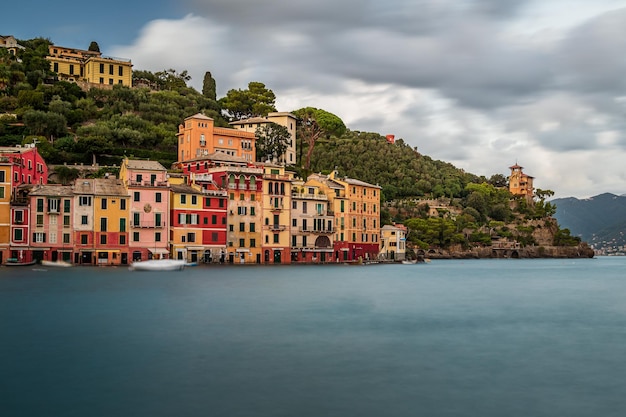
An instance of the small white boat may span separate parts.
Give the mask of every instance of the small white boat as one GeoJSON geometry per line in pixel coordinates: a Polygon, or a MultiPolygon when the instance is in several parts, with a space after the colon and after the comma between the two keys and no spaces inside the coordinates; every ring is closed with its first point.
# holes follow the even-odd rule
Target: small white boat
{"type": "Polygon", "coordinates": [[[73,265],[69,262],[61,260],[53,261],[46,260],[42,260],[41,263],[42,266],[51,267],[72,267],[73,265]]]}
{"type": "Polygon", "coordinates": [[[129,268],[130,270],[145,271],[169,271],[182,270],[186,265],[186,260],[162,259],[158,259],[156,260],[138,261],[131,264],[129,268]]]}
{"type": "Polygon", "coordinates": [[[417,264],[417,260],[404,260],[403,259],[402,264],[406,265],[410,265],[417,264]]]}

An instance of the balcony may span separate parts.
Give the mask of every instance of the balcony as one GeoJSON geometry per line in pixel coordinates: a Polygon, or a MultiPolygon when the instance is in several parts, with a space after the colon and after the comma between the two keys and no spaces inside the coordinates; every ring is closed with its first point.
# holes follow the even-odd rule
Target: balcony
{"type": "Polygon", "coordinates": [[[328,229],[318,230],[307,227],[308,228],[306,228],[301,227],[297,230],[302,233],[319,234],[332,234],[336,232],[336,228],[328,229]]]}
{"type": "Polygon", "coordinates": [[[328,201],[328,197],[324,194],[318,194],[298,193],[293,193],[292,191],[292,198],[301,199],[307,199],[324,201],[328,201]]]}
{"type": "Polygon", "coordinates": [[[152,187],[163,188],[168,187],[168,182],[166,181],[137,181],[129,180],[128,182],[128,186],[131,187],[152,187]]]}
{"type": "Polygon", "coordinates": [[[275,225],[266,225],[265,227],[270,229],[271,231],[278,232],[286,230],[286,227],[287,226],[274,224],[275,225]]]}
{"type": "Polygon", "coordinates": [[[153,221],[142,221],[138,222],[131,222],[131,227],[134,228],[163,228],[166,226],[166,222],[161,222],[157,223],[153,221]]]}

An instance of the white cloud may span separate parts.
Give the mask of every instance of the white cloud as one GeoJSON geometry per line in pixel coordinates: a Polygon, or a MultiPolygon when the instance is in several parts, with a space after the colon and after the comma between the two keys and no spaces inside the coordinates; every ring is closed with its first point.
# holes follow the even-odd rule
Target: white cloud
{"type": "Polygon", "coordinates": [[[484,0],[462,3],[454,1],[420,2],[393,0],[393,4],[357,1],[312,3],[296,0],[287,3],[271,0],[260,7],[255,1],[234,3],[225,0],[187,1],[187,5],[194,13],[177,20],[155,20],[146,25],[132,44],[112,50],[113,55],[131,57],[135,68],[156,71],[168,68],[190,71],[193,86],[200,90],[204,73],[209,70],[217,82],[218,96],[233,88],[246,88],[249,81],[261,81],[276,93],[278,110],[286,111],[308,106],[323,108],[341,117],[350,129],[396,135],[423,153],[479,175],[508,174],[508,167],[518,161],[536,180],[536,187],[553,189],[559,196],[588,196],[603,192],[625,193],[623,164],[626,148],[624,109],[626,61],[622,58],[626,43],[626,9],[615,9],[617,1],[580,2],[578,9],[559,0],[549,2],[484,0]]]}

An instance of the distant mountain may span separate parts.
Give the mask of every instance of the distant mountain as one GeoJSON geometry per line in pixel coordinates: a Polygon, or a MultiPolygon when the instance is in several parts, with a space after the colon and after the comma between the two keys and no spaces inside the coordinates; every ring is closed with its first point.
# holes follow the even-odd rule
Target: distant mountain
{"type": "Polygon", "coordinates": [[[562,228],[568,228],[572,235],[577,235],[597,249],[604,249],[610,252],[624,252],[623,247],[620,251],[619,247],[626,244],[626,196],[620,196],[609,193],[605,193],[586,199],[568,198],[556,199],[551,201],[557,208],[555,217],[562,228]]]}

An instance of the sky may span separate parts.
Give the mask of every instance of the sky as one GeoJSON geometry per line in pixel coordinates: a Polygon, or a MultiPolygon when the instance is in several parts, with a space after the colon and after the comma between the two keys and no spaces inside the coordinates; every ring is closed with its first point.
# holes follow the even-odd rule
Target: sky
{"type": "Polygon", "coordinates": [[[264,0],[154,0],[91,2],[81,4],[60,0],[33,5],[26,2],[13,3],[11,13],[0,14],[0,34],[25,39],[44,37],[61,46],[87,49],[91,41],[97,41],[104,55],[131,59],[135,70],[159,71],[171,68],[191,74],[191,86],[201,91],[204,74],[209,70],[217,82],[218,99],[232,89],[246,89],[250,81],[262,82],[275,93],[277,111],[292,111],[306,106],[321,108],[339,116],[350,130],[392,134],[433,159],[445,161],[476,175],[510,174],[509,166],[519,163],[534,180],[535,187],[555,191],[555,198],[573,197],[586,198],[603,193],[626,194],[626,0],[264,0]]]}

